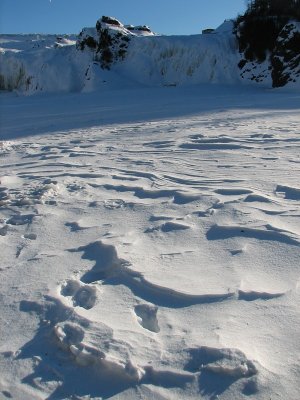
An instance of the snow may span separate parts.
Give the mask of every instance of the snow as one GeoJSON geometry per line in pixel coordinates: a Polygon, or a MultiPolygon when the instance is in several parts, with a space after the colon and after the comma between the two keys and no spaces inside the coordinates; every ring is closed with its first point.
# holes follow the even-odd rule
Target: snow
{"type": "Polygon", "coordinates": [[[116,65],[115,69],[120,74],[140,83],[155,85],[186,85],[211,82],[212,83],[225,83],[230,84],[239,81],[237,70],[238,57],[236,53],[236,47],[235,38],[220,34],[212,34],[210,35],[176,36],[165,37],[167,36],[140,38],[133,38],[129,46],[127,55],[123,63],[116,65]]]}
{"type": "MultiPolygon", "coordinates": [[[[91,49],[77,50],[75,35],[0,35],[0,87],[0,135],[0,308],[1,324],[0,347],[0,398],[31,399],[159,399],[298,399],[300,371],[299,325],[300,265],[299,105],[298,83],[273,91],[267,77],[260,83],[245,84],[237,66],[239,59],[236,40],[232,33],[232,21],[226,21],[211,34],[187,36],[161,36],[133,27],[106,25],[110,30],[131,36],[125,59],[103,71],[91,49]]],[[[96,28],[85,28],[80,35],[98,38],[96,28]]],[[[261,75],[266,74],[267,63],[255,66],[261,75]]]]}
{"type": "MultiPolygon", "coordinates": [[[[177,86],[144,86],[126,80],[115,71],[103,71],[104,82],[95,78],[90,91],[69,93],[41,93],[34,96],[20,96],[16,92],[0,94],[1,126],[0,143],[0,239],[1,245],[0,284],[1,301],[0,374],[0,397],[20,399],[218,399],[269,398],[297,399],[300,372],[299,359],[300,232],[299,227],[300,188],[299,183],[299,94],[285,89],[275,90],[237,85],[201,84],[177,86]]],[[[177,37],[160,46],[165,49],[169,46],[184,47],[184,39],[177,37]]],[[[152,38],[147,38],[147,51],[152,48],[152,38]]]]}

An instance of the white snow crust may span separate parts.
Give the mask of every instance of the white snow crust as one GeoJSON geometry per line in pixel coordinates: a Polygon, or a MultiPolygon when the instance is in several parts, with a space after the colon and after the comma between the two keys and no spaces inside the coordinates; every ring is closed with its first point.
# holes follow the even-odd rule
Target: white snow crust
{"type": "MultiPolygon", "coordinates": [[[[19,96],[15,93],[0,93],[1,126],[0,143],[0,307],[1,325],[0,348],[0,397],[24,400],[41,399],[181,399],[297,399],[299,390],[300,254],[299,117],[300,96],[294,92],[220,84],[177,87],[147,87],[126,83],[120,77],[112,85],[109,81],[96,92],[19,96]]],[[[177,48],[181,47],[181,37],[167,42],[177,48]]],[[[150,37],[148,51],[154,49],[150,37]]]]}

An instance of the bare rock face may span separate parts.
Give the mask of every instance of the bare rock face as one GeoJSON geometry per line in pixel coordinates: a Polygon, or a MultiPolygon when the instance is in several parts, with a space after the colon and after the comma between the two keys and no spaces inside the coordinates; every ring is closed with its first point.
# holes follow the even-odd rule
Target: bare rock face
{"type": "Polygon", "coordinates": [[[281,87],[288,84],[292,85],[299,82],[300,70],[300,0],[253,0],[248,2],[247,10],[244,15],[238,16],[234,24],[234,31],[236,35],[241,58],[238,64],[241,71],[240,75],[243,79],[266,83],[275,87],[281,87]]]}
{"type": "Polygon", "coordinates": [[[300,22],[290,21],[284,25],[277,35],[271,48],[265,48],[265,57],[259,58],[255,52],[255,43],[252,43],[247,46],[244,45],[241,55],[242,57],[238,65],[241,71],[240,76],[244,79],[250,80],[261,83],[270,81],[273,87],[281,87],[286,85],[289,83],[295,83],[299,81],[300,75],[300,22]],[[251,53],[249,50],[251,45],[251,53]]]}
{"type": "Polygon", "coordinates": [[[112,17],[102,16],[97,22],[95,28],[84,28],[79,35],[77,42],[77,49],[82,50],[88,49],[93,52],[95,61],[98,61],[103,69],[109,69],[112,64],[125,58],[128,46],[129,43],[132,37],[144,35],[154,35],[148,26],[136,26],[128,25],[124,26],[120,21],[112,17]]]}
{"type": "Polygon", "coordinates": [[[280,87],[285,85],[290,82],[296,82],[300,76],[300,23],[292,21],[285,25],[278,37],[274,51],[271,57],[273,87],[280,87]]]}

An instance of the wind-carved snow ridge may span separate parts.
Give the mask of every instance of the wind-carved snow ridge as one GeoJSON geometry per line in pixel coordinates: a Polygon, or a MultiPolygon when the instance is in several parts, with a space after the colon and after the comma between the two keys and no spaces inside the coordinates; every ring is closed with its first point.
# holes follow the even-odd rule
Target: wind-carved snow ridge
{"type": "Polygon", "coordinates": [[[221,226],[215,225],[207,232],[207,236],[208,240],[220,240],[235,237],[242,237],[251,238],[259,240],[277,241],[277,242],[290,244],[291,245],[300,246],[300,241],[291,237],[291,233],[287,234],[271,226],[266,226],[266,229],[251,228],[247,227],[239,226],[221,226]]]}
{"type": "Polygon", "coordinates": [[[81,281],[85,283],[89,283],[101,281],[105,284],[118,285],[125,285],[137,296],[158,306],[177,308],[180,307],[187,307],[196,304],[215,302],[221,301],[232,297],[234,293],[226,293],[207,295],[192,295],[180,292],[149,282],[141,273],[131,270],[127,262],[118,258],[116,250],[114,246],[105,244],[100,241],[89,244],[88,246],[78,248],[78,251],[84,251],[82,258],[85,259],[96,261],[95,266],[81,277],[81,281]]]}

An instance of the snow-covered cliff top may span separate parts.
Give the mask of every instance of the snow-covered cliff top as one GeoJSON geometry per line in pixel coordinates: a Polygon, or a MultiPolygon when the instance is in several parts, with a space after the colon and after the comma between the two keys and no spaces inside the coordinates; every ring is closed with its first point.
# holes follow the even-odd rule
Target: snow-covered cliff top
{"type": "MultiPolygon", "coordinates": [[[[272,87],[272,76],[269,59],[263,63],[243,63],[241,69],[241,60],[244,56],[239,53],[237,38],[233,32],[233,20],[227,20],[219,27],[208,34],[185,36],[166,36],[156,35],[145,25],[140,26],[124,25],[113,17],[103,17],[98,20],[95,28],[84,28],[79,35],[0,35],[0,90],[18,90],[24,93],[33,93],[38,91],[55,92],[89,91],[98,90],[104,84],[108,85],[121,80],[126,84],[134,82],[145,85],[173,86],[206,83],[221,83],[225,84],[242,83],[258,83],[272,87]]],[[[285,83],[298,86],[299,71],[292,68],[294,64],[284,66],[283,70],[287,69],[291,78],[285,83]]],[[[297,24],[289,31],[292,36],[298,32],[297,24]]]]}

